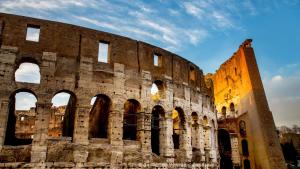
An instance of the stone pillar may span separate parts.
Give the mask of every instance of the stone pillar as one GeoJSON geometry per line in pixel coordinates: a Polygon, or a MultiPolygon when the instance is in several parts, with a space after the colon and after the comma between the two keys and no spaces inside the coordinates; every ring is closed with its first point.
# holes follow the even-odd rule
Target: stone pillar
{"type": "Polygon", "coordinates": [[[237,134],[230,134],[231,147],[232,151],[232,161],[234,166],[240,166],[240,160],[241,162],[239,151],[239,143],[237,134]]]}
{"type": "Polygon", "coordinates": [[[0,151],[4,144],[6,131],[8,115],[9,111],[9,99],[10,95],[12,92],[15,83],[13,82],[15,65],[16,53],[18,52],[18,48],[17,47],[7,46],[1,46],[0,53],[0,151]]]}
{"type": "MultiPolygon", "coordinates": [[[[182,135],[183,141],[182,150],[184,154],[185,162],[191,162],[192,157],[192,153],[191,136],[191,128],[188,122],[186,122],[185,126],[185,130],[182,130],[182,135]]],[[[187,120],[189,119],[187,118],[186,118],[187,120]]]]}
{"type": "Polygon", "coordinates": [[[192,140],[192,162],[194,162],[199,163],[201,160],[201,139],[202,139],[201,137],[200,128],[198,123],[194,124],[193,123],[192,130],[192,134],[191,132],[192,140]],[[193,150],[194,149],[196,150],[193,150]]]}
{"type": "Polygon", "coordinates": [[[149,163],[152,161],[152,157],[151,142],[151,114],[146,112],[140,115],[142,116],[138,122],[138,127],[137,129],[139,133],[141,145],[143,157],[144,162],[149,163]]]}
{"type": "Polygon", "coordinates": [[[47,148],[48,128],[49,121],[50,117],[50,114],[52,103],[50,103],[51,99],[49,98],[47,99],[41,99],[42,101],[38,101],[36,105],[36,118],[35,122],[36,130],[34,136],[32,145],[31,158],[31,162],[39,163],[40,162],[45,162],[46,160],[47,148]]]}
{"type": "Polygon", "coordinates": [[[205,131],[202,124],[199,125],[200,140],[200,147],[201,157],[201,161],[204,162],[205,160],[205,131]]]}
{"type": "Polygon", "coordinates": [[[172,163],[174,162],[174,147],[172,135],[173,133],[173,124],[172,113],[172,109],[171,111],[167,111],[165,115],[165,121],[162,122],[160,136],[160,143],[161,157],[162,155],[165,159],[166,157],[167,162],[172,163]]]}
{"type": "Polygon", "coordinates": [[[112,99],[113,103],[113,109],[109,116],[109,138],[112,149],[111,153],[110,162],[111,168],[120,168],[123,160],[123,139],[122,141],[123,135],[123,109],[125,101],[124,95],[125,87],[125,78],[124,65],[118,63],[114,63],[114,95],[112,99]]]}
{"type": "Polygon", "coordinates": [[[3,144],[4,146],[5,137],[7,122],[8,114],[9,104],[9,100],[7,100],[1,99],[0,112],[0,149],[1,151],[3,144]]]}
{"type": "Polygon", "coordinates": [[[210,161],[211,145],[211,138],[210,134],[211,136],[210,128],[211,130],[210,126],[205,125],[204,127],[203,125],[204,141],[204,158],[206,162],[209,162],[210,161]]]}
{"type": "Polygon", "coordinates": [[[80,106],[80,101],[77,107],[76,106],[75,122],[74,127],[73,142],[75,143],[76,147],[73,152],[74,160],[74,162],[81,163],[86,162],[88,155],[88,151],[86,146],[87,146],[89,142],[88,138],[89,122],[89,118],[90,106],[85,104],[81,105],[80,106]]]}

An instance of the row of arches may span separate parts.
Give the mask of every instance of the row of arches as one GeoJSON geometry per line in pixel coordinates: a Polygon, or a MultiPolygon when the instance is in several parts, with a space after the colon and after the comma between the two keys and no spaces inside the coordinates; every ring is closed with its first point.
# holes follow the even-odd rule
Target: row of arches
{"type": "MultiPolygon", "coordinates": [[[[30,144],[32,141],[36,127],[35,124],[35,117],[37,112],[36,108],[37,97],[32,91],[25,89],[14,91],[10,98],[8,118],[5,141],[5,145],[23,145],[30,144]],[[21,136],[17,133],[25,133],[31,131],[31,135],[21,136]],[[23,104],[29,104],[27,108],[19,106],[23,104]],[[22,113],[18,113],[18,111],[22,111],[22,113]]],[[[50,138],[67,137],[73,137],[74,126],[77,97],[72,92],[63,90],[57,93],[52,99],[52,104],[48,126],[48,135],[50,138]],[[67,101],[63,102],[63,98],[68,98],[67,101]]],[[[89,115],[89,138],[108,138],[108,134],[109,118],[112,113],[112,100],[106,95],[102,94],[98,94],[91,101],[92,105],[89,115]]],[[[136,99],[129,99],[124,103],[123,124],[123,140],[139,140],[138,131],[138,120],[144,115],[141,109],[141,105],[136,99]]],[[[151,142],[152,152],[160,156],[162,144],[161,143],[162,136],[166,134],[164,129],[165,125],[165,111],[162,106],[158,105],[153,107],[151,114],[151,142]]],[[[182,108],[177,107],[172,111],[173,131],[172,140],[173,138],[174,149],[179,149],[183,144],[183,134],[187,129],[187,121],[186,116],[182,108]]],[[[198,143],[201,138],[196,134],[200,124],[199,122],[199,118],[196,112],[192,112],[192,117],[193,121],[192,128],[192,135],[191,144],[194,151],[199,149],[198,143]]],[[[210,123],[213,126],[209,132],[213,134],[204,135],[209,140],[215,140],[214,136],[214,120],[210,123]]],[[[209,126],[207,117],[203,117],[203,123],[209,126]]],[[[211,147],[215,143],[208,143],[211,147]]]]}

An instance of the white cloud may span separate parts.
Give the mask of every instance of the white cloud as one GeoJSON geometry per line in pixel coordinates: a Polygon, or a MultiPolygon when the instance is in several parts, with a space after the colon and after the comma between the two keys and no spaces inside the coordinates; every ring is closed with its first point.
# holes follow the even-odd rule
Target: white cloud
{"type": "Polygon", "coordinates": [[[273,77],[272,76],[271,82],[274,83],[282,82],[283,81],[283,77],[281,75],[277,75],[273,77]]]}
{"type": "Polygon", "coordinates": [[[264,85],[270,108],[273,113],[276,125],[279,126],[285,125],[288,126],[295,124],[299,125],[300,123],[300,116],[299,112],[300,108],[300,75],[298,74],[294,74],[292,75],[284,76],[280,75],[276,75],[269,79],[265,79],[264,81],[264,85]]]}
{"type": "Polygon", "coordinates": [[[18,82],[38,83],[40,83],[40,77],[39,66],[35,64],[31,63],[22,63],[16,71],[15,74],[15,80],[18,82]]]}

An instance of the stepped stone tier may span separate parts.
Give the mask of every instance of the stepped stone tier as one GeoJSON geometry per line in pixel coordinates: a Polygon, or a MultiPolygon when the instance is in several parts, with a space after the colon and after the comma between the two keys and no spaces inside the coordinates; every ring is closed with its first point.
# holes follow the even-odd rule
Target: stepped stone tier
{"type": "Polygon", "coordinates": [[[198,66],[175,54],[150,44],[113,34],[72,25],[39,19],[0,13],[0,168],[144,168],[177,168],[209,169],[220,168],[243,168],[260,169],[285,168],[284,161],[275,131],[274,122],[264,92],[250,40],[246,40],[231,59],[225,62],[216,73],[205,76],[198,66]],[[23,63],[33,63],[39,67],[40,83],[20,81],[15,78],[15,73],[23,63]],[[15,95],[22,92],[31,93],[37,101],[34,107],[29,110],[17,110],[15,95]],[[71,96],[66,106],[54,108],[52,104],[52,97],[61,92],[67,93],[71,96]]]}

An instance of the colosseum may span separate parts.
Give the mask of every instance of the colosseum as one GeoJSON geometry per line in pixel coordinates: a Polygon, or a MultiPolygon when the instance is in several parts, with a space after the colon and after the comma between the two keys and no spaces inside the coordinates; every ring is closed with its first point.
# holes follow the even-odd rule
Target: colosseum
{"type": "Polygon", "coordinates": [[[195,169],[282,169],[286,168],[275,128],[273,117],[268,105],[250,39],[243,42],[234,54],[213,74],[204,75],[198,66],[175,54],[150,44],[113,34],[67,24],[8,14],[0,13],[0,159],[0,168],[120,168],[143,169],[141,168],[178,169],[188,168],[195,169]],[[18,80],[15,75],[25,62],[38,66],[40,79],[36,82],[18,80]],[[37,99],[33,106],[27,110],[19,110],[17,104],[27,104],[17,99],[18,93],[26,93],[37,99]],[[58,107],[53,106],[52,99],[59,93],[67,93],[69,97],[68,104],[58,107]],[[27,37],[31,31],[35,32],[35,37],[27,37]]]}

